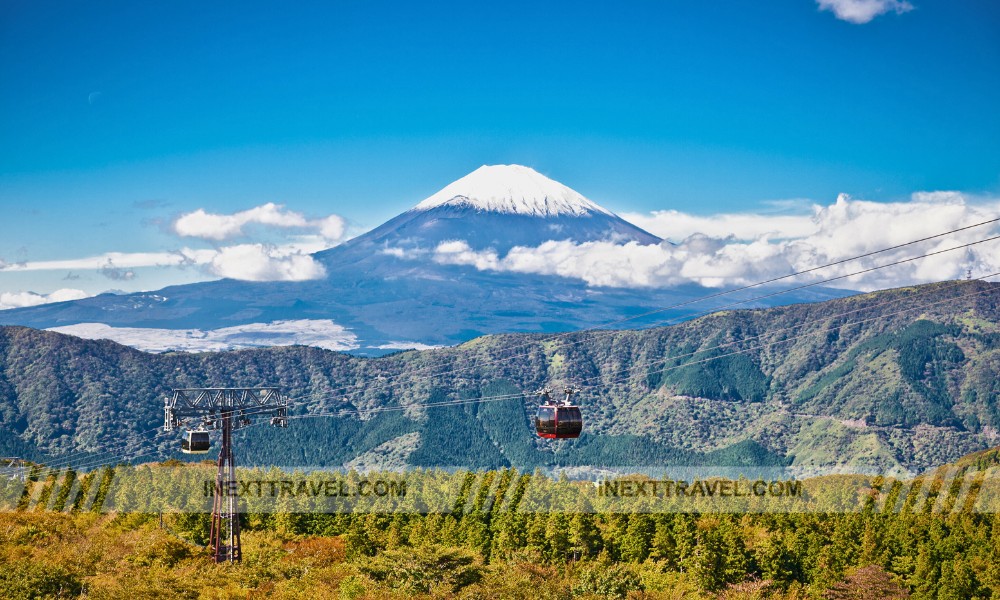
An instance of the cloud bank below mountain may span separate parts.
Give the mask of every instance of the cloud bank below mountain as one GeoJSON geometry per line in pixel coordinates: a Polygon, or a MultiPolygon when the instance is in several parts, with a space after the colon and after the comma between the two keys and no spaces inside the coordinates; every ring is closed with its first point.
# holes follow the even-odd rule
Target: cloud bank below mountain
{"type": "MultiPolygon", "coordinates": [[[[700,217],[672,211],[658,211],[648,215],[625,214],[626,219],[663,238],[677,240],[677,244],[643,245],[636,243],[549,241],[535,247],[515,247],[502,257],[492,250],[475,250],[462,239],[440,243],[432,252],[432,259],[440,264],[467,265],[477,269],[561,276],[583,280],[592,286],[625,287],[668,287],[691,283],[714,288],[745,285],[857,256],[996,218],[1000,212],[1000,200],[977,199],[955,192],[919,192],[907,202],[886,203],[855,200],[843,194],[830,206],[813,206],[810,214],[789,215],[725,214],[700,217]]],[[[970,269],[975,277],[1000,271],[1000,242],[995,241],[840,280],[836,285],[850,289],[871,290],[964,277],[970,269]]],[[[915,256],[940,251],[1000,234],[1000,227],[995,223],[821,270],[801,278],[806,281],[825,280],[915,256]]]]}
{"type": "Polygon", "coordinates": [[[8,292],[0,293],[0,310],[25,307],[57,302],[76,300],[88,297],[87,293],[81,290],[69,288],[64,288],[55,291],[49,294],[40,294],[32,292],[8,292]]]}

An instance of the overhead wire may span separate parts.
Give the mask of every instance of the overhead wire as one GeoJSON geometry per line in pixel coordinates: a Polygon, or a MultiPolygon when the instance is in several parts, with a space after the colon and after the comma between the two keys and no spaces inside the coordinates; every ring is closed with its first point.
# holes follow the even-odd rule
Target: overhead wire
{"type": "MultiPolygon", "coordinates": [[[[55,460],[44,463],[47,467],[56,467],[61,468],[69,466],[77,467],[72,464],[77,460],[90,461],[94,460],[96,455],[110,454],[112,450],[91,451],[79,451],[75,453],[76,457],[68,459],[66,455],[61,455],[55,460]],[[79,458],[82,453],[84,458],[79,458]]],[[[142,431],[135,433],[135,437],[155,432],[153,438],[173,432],[164,430],[163,425],[158,426],[142,431]]],[[[270,406],[257,409],[243,409],[242,415],[253,416],[274,411],[276,407],[270,406]]],[[[114,446],[127,446],[133,443],[129,440],[121,440],[114,446]]],[[[199,419],[193,418],[182,420],[182,425],[199,419]]]]}
{"type": "MultiPolygon", "coordinates": [[[[701,360],[683,363],[650,373],[661,373],[696,365],[731,356],[781,344],[847,327],[885,319],[902,314],[962,299],[985,294],[996,290],[985,289],[908,308],[887,314],[883,314],[856,321],[836,324],[829,327],[738,350],[727,354],[711,356],[701,360]]],[[[757,336],[736,340],[715,346],[701,349],[690,353],[668,357],[662,360],[639,365],[620,370],[616,373],[623,373],[635,371],[639,367],[647,367],[653,364],[661,364],[668,361],[691,356],[735,345],[781,332],[799,328],[810,323],[799,324],[757,336]]],[[[977,279],[981,280],[992,277],[1000,276],[1000,271],[977,279]]],[[[836,319],[844,315],[834,315],[821,318],[823,320],[836,319]]],[[[869,310],[871,306],[844,314],[869,310]]],[[[599,377],[589,377],[581,381],[589,381],[599,377]]]]}
{"type": "MultiPolygon", "coordinates": [[[[574,335],[585,335],[589,333],[615,333],[601,328],[625,322],[698,302],[757,287],[792,277],[897,249],[999,221],[997,218],[912,241],[819,266],[737,288],[718,292],[705,297],[689,300],[641,314],[612,321],[591,329],[566,332],[541,340],[529,342],[516,347],[537,346],[538,344],[574,335]]],[[[708,314],[733,306],[744,304],[855,276],[944,253],[999,239],[1000,235],[988,238],[865,269],[851,273],[774,292],[753,298],[745,299],[726,305],[714,307],[703,314],[708,314]]],[[[477,361],[473,366],[477,368],[497,362],[509,361],[529,354],[498,357],[487,361],[477,361]]],[[[309,398],[320,399],[329,399],[334,396],[331,392],[322,392],[295,397],[290,399],[294,402],[309,398]]],[[[440,377],[460,371],[470,370],[470,366],[410,379],[423,380],[440,377]]],[[[65,460],[67,465],[74,460],[61,455],[57,460],[50,463],[54,465],[65,460]]],[[[356,396],[361,392],[355,392],[335,399],[344,401],[356,396]]],[[[91,455],[93,451],[79,451],[71,454],[84,454],[91,455]]],[[[141,435],[161,428],[156,427],[138,434],[141,435]]],[[[581,339],[574,343],[582,343],[585,339],[581,339]]],[[[273,409],[265,409],[261,412],[266,412],[273,409]]],[[[420,368],[426,370],[430,366],[420,368]]]]}
{"type": "MultiPolygon", "coordinates": [[[[705,363],[743,353],[780,344],[846,327],[889,318],[908,312],[987,293],[994,290],[980,290],[972,293],[947,298],[929,303],[924,303],[897,311],[847,323],[839,323],[828,328],[808,332],[795,336],[746,348],[720,355],[711,356],[701,360],[683,363],[650,373],[660,373],[705,363]]],[[[316,418],[343,417],[353,415],[362,415],[464,405],[511,400],[530,397],[534,393],[518,393],[465,399],[458,399],[440,402],[379,407],[364,409],[343,409],[335,411],[290,415],[289,420],[316,418]]],[[[663,360],[639,364],[611,373],[615,375],[632,372],[637,369],[671,360],[675,360],[719,349],[786,331],[803,327],[821,321],[835,320],[848,315],[883,307],[887,305],[915,299],[910,296],[841,313],[826,316],[756,336],[700,349],[690,353],[668,357],[663,360]]],[[[87,468],[106,466],[115,462],[114,458],[110,460],[83,466],[87,468]]],[[[605,378],[607,373],[580,380],[582,382],[605,378]]],[[[947,285],[944,289],[965,285],[969,281],[962,281],[947,285]]],[[[942,289],[930,289],[916,295],[939,293],[942,289]]],[[[979,281],[1000,275],[999,272],[974,279],[979,281]]],[[[584,388],[595,387],[584,384],[584,388]]]]}
{"type": "MultiPolygon", "coordinates": [[[[575,335],[604,332],[605,328],[709,300],[749,290],[820,270],[866,258],[990,224],[1000,222],[998,217],[903,243],[801,270],[795,272],[746,285],[737,288],[724,290],[700,297],[679,302],[639,314],[613,320],[588,328],[554,334],[544,340],[548,342],[575,335]]],[[[711,307],[700,313],[678,317],[673,317],[669,320],[696,318],[702,315],[732,307],[824,284],[844,278],[840,277],[820,281],[752,298],[745,299],[725,305],[711,307]]],[[[535,345],[535,341],[509,347],[508,350],[535,345]]],[[[419,368],[423,370],[435,368],[439,365],[430,365],[419,368]]],[[[974,243],[981,243],[997,238],[989,238],[974,243]]],[[[862,274],[870,271],[861,271],[847,276],[862,274]]],[[[922,258],[935,254],[931,253],[915,258],[922,258]]]]}
{"type": "MultiPolygon", "coordinates": [[[[807,321],[757,335],[732,341],[712,347],[697,350],[690,353],[666,357],[662,359],[639,364],[627,370],[633,370],[678,359],[696,355],[703,352],[736,345],[771,335],[775,335],[787,331],[795,330],[822,320],[838,319],[848,315],[863,312],[912,299],[912,297],[901,297],[882,304],[868,306],[811,321],[807,321]]],[[[887,315],[880,315],[871,319],[866,319],[861,321],[837,324],[838,328],[893,316],[901,313],[891,313],[887,315]]],[[[1000,271],[974,279],[978,282],[993,277],[1000,276],[1000,271]]],[[[922,308],[953,300],[953,298],[917,307],[922,308]]],[[[968,281],[962,281],[941,289],[964,285],[968,281]]],[[[968,295],[971,296],[987,292],[985,290],[968,295]]],[[[907,312],[914,309],[907,309],[899,312],[907,312]]],[[[930,290],[929,292],[939,292],[942,290],[930,290]]]]}
{"type": "MultiPolygon", "coordinates": [[[[453,400],[430,403],[403,405],[384,407],[374,407],[370,409],[359,409],[351,410],[345,409],[336,413],[310,413],[306,415],[289,415],[289,420],[311,417],[318,417],[345,416],[353,414],[365,414],[387,412],[407,411],[424,408],[431,408],[467,404],[469,400],[453,400]]],[[[120,459],[127,456],[131,453],[127,451],[112,455],[112,458],[83,463],[71,467],[78,470],[91,469],[116,464],[120,459]]],[[[502,401],[532,396],[534,393],[517,393],[475,398],[476,402],[502,401]]],[[[274,407],[266,409],[248,410],[246,414],[273,412],[274,407]]],[[[266,424],[262,422],[235,428],[234,431],[240,431],[251,427],[266,424]]],[[[142,454],[136,455],[136,457],[159,453],[158,448],[142,454]]]]}
{"type": "MultiPolygon", "coordinates": [[[[846,327],[889,318],[909,312],[987,293],[992,290],[981,290],[971,293],[944,299],[857,321],[841,323],[822,330],[812,331],[780,340],[742,349],[736,352],[708,357],[702,360],[676,365],[657,372],[663,372],[712,361],[733,355],[784,343],[846,327]]],[[[805,322],[764,334],[704,348],[685,354],[670,356],[661,360],[644,363],[614,372],[612,374],[631,372],[639,368],[696,355],[760,338],[768,335],[799,328],[821,321],[826,321],[884,306],[890,304],[913,299],[912,297],[892,300],[886,303],[869,306],[805,322]]],[[[479,403],[480,399],[460,399],[429,404],[420,404],[380,407],[368,409],[344,409],[336,411],[304,414],[291,416],[290,419],[299,419],[410,410],[414,408],[428,408],[479,403]]],[[[483,397],[481,401],[493,401],[533,396],[534,392],[493,397],[483,397]]],[[[590,381],[603,378],[607,374],[603,374],[576,381],[590,381]]],[[[980,280],[992,277],[1000,276],[999,272],[975,279],[980,280]]],[[[955,285],[961,285],[968,282],[962,281],[955,285]]]]}
{"type": "MultiPolygon", "coordinates": [[[[705,363],[735,355],[785,343],[854,325],[887,319],[901,314],[987,293],[993,290],[981,290],[971,293],[944,299],[857,321],[842,323],[826,328],[742,349],[725,354],[712,356],[699,360],[675,365],[652,373],[660,373],[705,363]]],[[[337,417],[358,414],[365,414],[411,410],[415,408],[431,408],[493,402],[535,396],[533,392],[503,396],[490,396],[478,398],[460,399],[434,403],[379,407],[367,409],[344,409],[336,411],[293,415],[288,419],[306,419],[322,417],[337,417]]],[[[762,335],[699,349],[691,353],[671,356],[664,360],[637,365],[644,368],[652,364],[693,356],[762,337],[762,335]]],[[[876,305],[825,317],[778,330],[774,333],[795,329],[820,321],[827,321],[882,306],[876,305]]],[[[591,381],[605,377],[603,374],[576,381],[591,381]]],[[[999,271],[976,279],[979,280],[1000,275],[999,271]]],[[[630,367],[616,373],[625,373],[633,371],[638,367],[630,367]]],[[[913,299],[903,298],[889,303],[913,299]]],[[[584,384],[584,388],[595,387],[584,384]]]]}
{"type": "MultiPolygon", "coordinates": [[[[688,320],[711,314],[721,310],[807,288],[864,274],[882,269],[965,248],[979,244],[1000,239],[999,235],[973,242],[908,258],[834,277],[802,285],[785,290],[778,291],[716,307],[693,315],[686,316],[683,320],[688,320]]],[[[534,350],[520,354],[508,355],[483,361],[475,361],[472,366],[467,366],[423,376],[411,377],[409,381],[423,381],[492,364],[530,356],[534,350]]],[[[603,334],[610,334],[614,331],[598,330],[596,331],[568,332],[560,336],[565,337],[572,335],[581,335],[580,339],[570,344],[564,343],[562,347],[579,344],[591,339],[583,337],[588,333],[603,334]]],[[[528,347],[537,348],[538,342],[529,342],[516,347],[528,347]]],[[[356,391],[338,398],[341,400],[357,396],[360,392],[356,391]]],[[[325,398],[316,394],[300,397],[300,399],[309,398],[325,398]]],[[[335,397],[332,393],[327,392],[326,400],[335,397]]],[[[550,343],[553,338],[548,338],[540,343],[550,343]]],[[[348,388],[339,388],[344,392],[348,388]]],[[[367,391],[371,391],[372,387],[368,387],[367,391]]]]}
{"type": "MultiPolygon", "coordinates": [[[[838,278],[850,277],[862,272],[868,272],[887,267],[923,258],[930,256],[963,248],[972,245],[995,239],[999,236],[993,238],[989,238],[975,242],[942,250],[917,257],[913,257],[899,261],[866,269],[860,272],[839,276],[838,278]]],[[[341,401],[348,401],[346,396],[345,398],[340,398],[341,401]]],[[[271,409],[264,409],[264,413],[271,409]]],[[[148,431],[152,431],[159,428],[155,428],[148,431]]],[[[511,357],[504,357],[505,359],[509,359],[511,357]]]]}

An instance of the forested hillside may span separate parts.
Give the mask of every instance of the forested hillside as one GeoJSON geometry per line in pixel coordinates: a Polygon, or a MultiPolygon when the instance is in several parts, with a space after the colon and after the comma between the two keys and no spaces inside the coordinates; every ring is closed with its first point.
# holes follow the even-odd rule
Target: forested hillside
{"type": "Polygon", "coordinates": [[[773,309],[724,312],[674,326],[638,331],[603,331],[562,335],[497,335],[476,339],[461,346],[365,359],[303,346],[219,353],[150,355],[106,341],[89,341],[21,327],[0,327],[0,454],[41,458],[68,452],[119,449],[171,452],[178,446],[178,435],[158,433],[164,398],[174,387],[275,385],[283,387],[294,401],[293,414],[366,409],[501,395],[572,384],[580,387],[586,422],[584,435],[577,441],[553,443],[536,440],[528,424],[533,400],[517,399],[379,413],[293,420],[287,431],[258,427],[239,433],[242,464],[394,466],[403,464],[478,467],[575,465],[780,464],[922,469],[992,445],[1000,428],[1000,284],[950,282],[773,309]]]}
{"type": "MultiPolygon", "coordinates": [[[[962,509],[962,502],[940,506],[938,494],[959,501],[967,496],[963,477],[977,481],[978,469],[995,463],[995,452],[962,460],[971,470],[935,490],[918,483],[901,488],[884,485],[890,499],[884,503],[862,498],[845,512],[794,511],[746,512],[531,510],[520,495],[528,483],[545,477],[506,470],[466,474],[465,479],[483,481],[442,511],[423,513],[413,511],[299,512],[283,509],[257,513],[251,506],[243,516],[243,563],[217,566],[208,557],[209,514],[181,512],[100,514],[100,503],[78,505],[54,492],[56,476],[38,479],[43,493],[25,494],[39,502],[0,516],[0,595],[12,598],[63,597],[112,598],[410,598],[726,598],[730,599],[899,598],[962,600],[1000,595],[1000,520],[996,513],[962,509]]],[[[149,467],[183,472],[195,469],[169,463],[149,467]]],[[[91,472],[90,485],[112,479],[91,472]]],[[[823,491],[825,482],[806,483],[808,489],[823,491]]],[[[395,478],[396,473],[369,473],[367,477],[395,478]]]]}

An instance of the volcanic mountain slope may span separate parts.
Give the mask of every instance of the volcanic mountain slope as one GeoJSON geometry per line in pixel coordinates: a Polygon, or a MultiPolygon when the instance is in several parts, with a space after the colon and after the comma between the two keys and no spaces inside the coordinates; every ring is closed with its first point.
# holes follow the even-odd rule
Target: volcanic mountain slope
{"type": "MultiPolygon", "coordinates": [[[[171,287],[152,293],[101,296],[70,302],[0,311],[0,323],[41,328],[63,327],[63,331],[87,337],[109,337],[140,348],[160,351],[170,348],[197,350],[296,343],[376,355],[397,348],[457,344],[487,333],[565,331],[586,328],[708,295],[712,291],[693,285],[667,289],[633,289],[589,286],[580,280],[555,276],[493,270],[442,258],[441,246],[463,252],[488,251],[501,258],[514,246],[533,248],[552,241],[636,243],[642,245],[665,243],[570,189],[524,166],[483,166],[377,228],[339,246],[313,255],[326,267],[325,279],[299,282],[252,282],[225,280],[171,287]],[[114,330],[91,323],[138,330],[114,330]]],[[[846,291],[814,288],[746,305],[753,306],[820,300],[847,295],[846,291]]],[[[733,299],[716,300],[656,314],[659,320],[635,321],[632,326],[650,325],[671,317],[681,318],[733,299]]]]}
{"type": "Polygon", "coordinates": [[[409,406],[408,410],[294,420],[287,430],[258,427],[241,433],[241,463],[292,465],[396,464],[476,467],[726,465],[779,465],[918,471],[999,443],[1000,421],[1000,284],[950,282],[780,308],[724,312],[671,327],[634,331],[577,333],[560,337],[531,334],[488,335],[454,348],[405,352],[379,358],[362,358],[306,347],[260,349],[231,352],[147,354],[107,341],[91,341],[19,327],[0,328],[0,453],[17,455],[140,448],[176,449],[178,436],[155,431],[162,422],[162,398],[174,387],[279,385],[295,399],[294,414],[409,406]],[[497,396],[569,384],[580,386],[586,428],[580,440],[555,442],[536,440],[530,426],[532,399],[511,399],[424,409],[413,404],[497,396]]]}

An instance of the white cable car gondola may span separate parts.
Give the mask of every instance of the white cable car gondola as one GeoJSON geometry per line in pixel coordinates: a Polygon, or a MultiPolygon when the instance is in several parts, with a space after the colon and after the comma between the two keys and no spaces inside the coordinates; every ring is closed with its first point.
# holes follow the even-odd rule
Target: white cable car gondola
{"type": "Polygon", "coordinates": [[[189,454],[204,454],[209,452],[211,445],[208,431],[201,429],[195,430],[187,430],[182,437],[181,448],[182,453],[189,454]]]}

